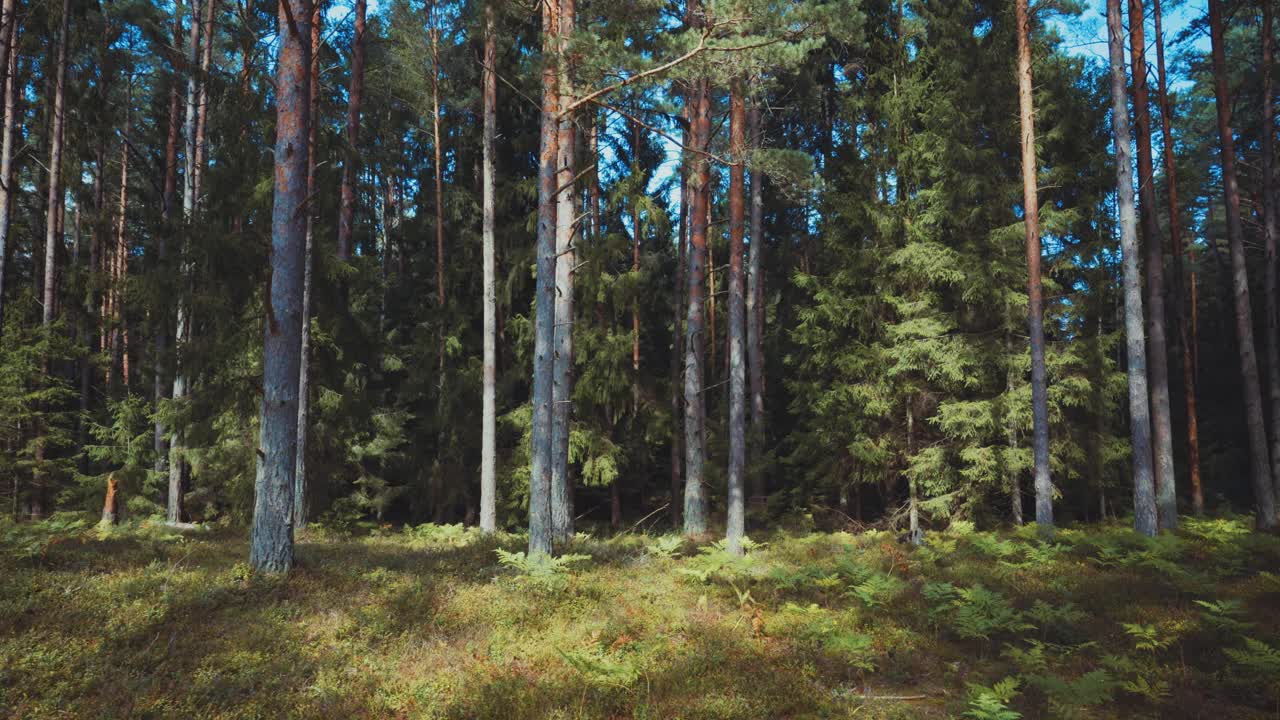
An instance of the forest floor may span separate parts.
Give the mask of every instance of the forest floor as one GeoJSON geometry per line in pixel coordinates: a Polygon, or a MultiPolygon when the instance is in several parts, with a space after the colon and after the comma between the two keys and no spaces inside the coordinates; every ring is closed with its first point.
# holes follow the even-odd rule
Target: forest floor
{"type": "Polygon", "coordinates": [[[424,526],[353,536],[311,528],[299,537],[296,571],[285,579],[255,576],[248,570],[246,532],[230,529],[180,534],[146,523],[102,531],[64,516],[38,524],[0,524],[0,715],[12,718],[753,718],[1280,718],[1280,538],[1250,532],[1247,517],[1184,522],[1182,531],[1150,541],[1118,526],[1060,530],[1052,541],[1038,540],[1033,531],[986,533],[960,522],[914,549],[885,533],[776,533],[739,560],[711,546],[698,548],[672,537],[626,535],[604,540],[579,536],[567,561],[551,565],[528,563],[517,536],[484,537],[460,526],[424,526]]]}

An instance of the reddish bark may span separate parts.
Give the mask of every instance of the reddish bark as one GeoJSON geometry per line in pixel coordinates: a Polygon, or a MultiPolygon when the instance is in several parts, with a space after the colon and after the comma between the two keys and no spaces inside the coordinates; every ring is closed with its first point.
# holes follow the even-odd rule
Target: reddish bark
{"type": "Polygon", "coordinates": [[[1034,123],[1034,107],[1031,54],[1031,23],[1027,0],[1015,0],[1018,31],[1018,71],[1024,218],[1028,280],[1028,322],[1030,342],[1033,419],[1033,465],[1036,502],[1036,522],[1043,531],[1054,526],[1052,500],[1053,488],[1051,480],[1047,398],[1047,379],[1043,322],[1043,309],[1037,168],[1034,123]]]}
{"type": "Polygon", "coordinates": [[[350,259],[355,209],[355,186],[359,160],[358,148],[360,129],[360,118],[364,81],[366,14],[367,0],[355,0],[355,15],[346,129],[346,146],[340,197],[340,206],[337,241],[337,258],[344,262],[350,259]]]}
{"type": "Polygon", "coordinates": [[[1258,510],[1256,520],[1258,528],[1269,529],[1277,526],[1276,505],[1262,403],[1262,393],[1253,334],[1253,324],[1236,169],[1234,138],[1231,122],[1231,96],[1228,84],[1221,0],[1209,0],[1209,12],[1215,97],[1221,149],[1220,157],[1226,207],[1230,265],[1246,424],[1249,442],[1251,478],[1258,510]]]}

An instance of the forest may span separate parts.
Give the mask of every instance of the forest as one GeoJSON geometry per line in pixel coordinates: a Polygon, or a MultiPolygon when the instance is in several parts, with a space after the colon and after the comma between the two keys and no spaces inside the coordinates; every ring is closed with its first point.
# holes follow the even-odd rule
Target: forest
{"type": "Polygon", "coordinates": [[[37,718],[1280,718],[1280,226],[1274,0],[964,0],[0,0],[0,717],[37,718]]]}

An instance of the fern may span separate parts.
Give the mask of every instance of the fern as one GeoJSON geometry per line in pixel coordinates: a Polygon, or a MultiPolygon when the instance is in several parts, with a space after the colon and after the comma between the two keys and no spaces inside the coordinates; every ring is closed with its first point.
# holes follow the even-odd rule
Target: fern
{"type": "Polygon", "coordinates": [[[1017,720],[1022,717],[1021,714],[1009,708],[1008,704],[1018,693],[1019,682],[1016,678],[1007,677],[990,687],[970,683],[969,708],[962,716],[976,720],[1017,720]]]}
{"type": "Polygon", "coordinates": [[[571,565],[578,562],[589,560],[591,556],[576,554],[567,554],[557,557],[543,554],[539,554],[529,557],[522,551],[512,553],[499,548],[494,551],[498,556],[500,564],[515,571],[521,581],[543,591],[554,591],[563,589],[566,585],[571,565]]]}
{"type": "Polygon", "coordinates": [[[906,583],[897,577],[881,573],[876,573],[864,581],[850,588],[849,594],[859,599],[869,608],[877,608],[883,606],[897,597],[906,589],[906,583]]]}
{"type": "Polygon", "coordinates": [[[1001,632],[1018,632],[1033,627],[1022,619],[1022,614],[1012,607],[1003,596],[980,585],[976,585],[959,591],[959,599],[955,602],[957,610],[951,626],[960,638],[989,640],[993,634],[1001,632]]]}

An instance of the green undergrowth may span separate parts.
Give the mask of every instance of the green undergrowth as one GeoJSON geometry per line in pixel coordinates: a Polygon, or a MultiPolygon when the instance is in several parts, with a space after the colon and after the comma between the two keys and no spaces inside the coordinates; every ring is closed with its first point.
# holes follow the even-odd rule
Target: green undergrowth
{"type": "Polygon", "coordinates": [[[1277,718],[1280,700],[1280,538],[1251,532],[1248,517],[1184,521],[1181,531],[1150,540],[1117,526],[1062,529],[1046,540],[1031,530],[990,533],[959,523],[914,548],[883,532],[761,536],[740,559],[717,545],[698,546],[674,536],[577,537],[558,559],[527,558],[519,535],[486,536],[462,526],[423,526],[356,536],[315,528],[298,538],[298,569],[285,579],[250,573],[243,530],[178,531],[146,523],[105,530],[73,515],[34,524],[0,524],[0,715],[16,718],[862,718],[1277,718]]]}

